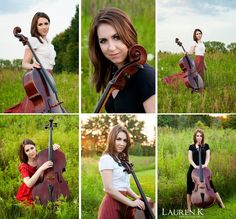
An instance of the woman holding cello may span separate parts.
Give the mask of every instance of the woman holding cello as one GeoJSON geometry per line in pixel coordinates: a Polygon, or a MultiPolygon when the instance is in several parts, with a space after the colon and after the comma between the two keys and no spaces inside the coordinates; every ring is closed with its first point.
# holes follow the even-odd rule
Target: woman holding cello
{"type": "MultiPolygon", "coordinates": [[[[106,87],[116,71],[120,69],[130,61],[128,54],[130,48],[137,43],[137,34],[127,14],[123,11],[117,8],[106,8],[99,11],[94,20],[90,29],[89,44],[89,55],[94,68],[93,82],[94,82],[97,92],[103,91],[106,87]]],[[[105,104],[105,108],[108,113],[155,113],[155,73],[153,68],[147,64],[144,64],[136,73],[126,80],[126,84],[122,90],[114,89],[105,104]]]]}
{"type": "MultiPolygon", "coordinates": [[[[204,142],[204,133],[201,129],[197,129],[194,133],[193,138],[194,143],[189,146],[188,157],[190,164],[187,175],[187,208],[190,213],[191,211],[191,196],[194,189],[194,183],[192,177],[192,173],[195,168],[199,169],[199,149],[201,149],[202,168],[206,168],[208,165],[210,161],[210,149],[208,144],[204,142]]],[[[210,185],[211,187],[214,191],[216,199],[218,203],[219,207],[224,208],[226,208],[225,207],[221,198],[219,194],[216,190],[213,184],[212,180],[210,180],[210,185]]]]}
{"type": "Polygon", "coordinates": [[[100,206],[98,214],[98,219],[119,219],[124,218],[125,211],[127,206],[136,207],[144,210],[145,206],[144,202],[140,198],[130,187],[130,178],[128,173],[124,172],[124,168],[121,164],[121,162],[118,157],[118,153],[124,152],[128,158],[128,151],[131,144],[130,140],[130,136],[126,128],[118,124],[119,125],[114,126],[109,133],[107,141],[107,146],[104,152],[99,161],[99,170],[102,177],[103,184],[105,193],[106,193],[100,206]],[[130,196],[133,200],[130,199],[126,196],[130,196]]]}
{"type": "MultiPolygon", "coordinates": [[[[19,156],[21,163],[19,167],[19,170],[22,176],[23,180],[23,182],[21,186],[20,186],[16,195],[16,199],[21,202],[25,202],[28,206],[28,204],[33,204],[32,191],[34,186],[41,175],[45,170],[52,167],[53,166],[53,162],[51,161],[47,161],[41,166],[37,169],[37,157],[36,146],[34,142],[32,140],[28,139],[24,139],[22,143],[20,145],[19,152],[19,156]]],[[[57,150],[61,147],[57,144],[54,144],[53,146],[53,150],[57,150]]]]}
{"type": "Polygon", "coordinates": [[[196,66],[197,71],[200,75],[203,81],[204,81],[204,75],[206,68],[205,59],[204,61],[205,50],[205,46],[203,41],[202,40],[202,31],[199,29],[195,29],[193,33],[193,44],[188,52],[190,54],[191,54],[195,53],[195,57],[194,61],[196,66]]]}
{"type": "MultiPolygon", "coordinates": [[[[48,74],[52,74],[53,68],[55,61],[56,53],[53,46],[47,37],[49,29],[50,23],[50,19],[48,15],[43,12],[37,12],[34,16],[31,23],[31,36],[28,40],[31,46],[41,63],[43,67],[47,70],[46,73],[48,74]]],[[[7,113],[34,113],[35,111],[34,106],[31,100],[26,96],[23,101],[16,105],[4,111],[7,113]]],[[[37,69],[41,68],[40,64],[36,61],[28,45],[25,45],[25,52],[22,63],[22,67],[28,71],[30,71],[37,67],[37,69]]]]}

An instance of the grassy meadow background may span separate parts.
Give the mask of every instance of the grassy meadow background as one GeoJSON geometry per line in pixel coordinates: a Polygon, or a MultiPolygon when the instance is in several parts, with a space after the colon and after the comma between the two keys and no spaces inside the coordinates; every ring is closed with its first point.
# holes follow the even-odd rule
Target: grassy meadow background
{"type": "MultiPolygon", "coordinates": [[[[103,190],[103,186],[101,176],[98,170],[98,166],[99,156],[95,156],[91,157],[82,157],[82,164],[81,191],[81,195],[82,199],[81,201],[82,211],[81,218],[86,219],[96,219],[97,217],[99,207],[105,194],[103,190]]],[[[143,189],[146,195],[155,201],[155,157],[134,156],[130,155],[130,160],[134,165],[134,170],[143,189]]],[[[131,175],[131,188],[138,194],[140,194],[135,183],[131,175]]]]}
{"type": "Polygon", "coordinates": [[[204,92],[200,93],[192,93],[180,81],[180,86],[174,90],[173,87],[163,84],[162,79],[165,77],[175,73],[182,72],[178,64],[179,60],[184,54],[158,53],[158,54],[158,112],[162,113],[229,113],[236,112],[236,94],[235,90],[236,78],[236,53],[207,53],[205,57],[207,68],[205,75],[206,85],[204,92]]]}
{"type": "Polygon", "coordinates": [[[22,115],[1,115],[0,118],[0,218],[5,219],[9,218],[13,219],[18,218],[30,219],[34,218],[39,219],[49,219],[53,218],[64,219],[71,219],[78,218],[78,208],[79,204],[78,199],[78,142],[78,116],[60,115],[62,116],[53,116],[54,122],[58,123],[58,127],[54,128],[53,135],[53,143],[57,143],[61,145],[61,150],[65,153],[66,159],[66,170],[63,174],[63,178],[68,182],[70,193],[70,198],[66,201],[62,199],[55,204],[56,206],[54,210],[52,210],[52,206],[43,207],[39,205],[32,206],[27,207],[17,201],[15,197],[19,187],[22,183],[22,178],[18,169],[20,162],[18,155],[19,146],[23,139],[28,138],[32,139],[36,144],[37,151],[47,148],[49,131],[44,128],[50,117],[49,115],[38,116],[22,115]]]}
{"type": "MultiPolygon", "coordinates": [[[[88,113],[93,112],[99,99],[100,95],[96,93],[95,87],[92,83],[93,68],[90,62],[88,52],[88,43],[89,33],[90,27],[92,20],[99,10],[108,7],[117,7],[125,11],[129,15],[138,34],[138,43],[143,46],[144,46],[148,54],[151,54],[155,56],[155,0],[143,1],[139,0],[135,1],[131,0],[122,1],[110,0],[83,0],[82,3],[82,11],[81,9],[82,19],[81,54],[81,67],[82,65],[81,74],[81,83],[82,87],[81,104],[81,112],[88,113]]],[[[151,66],[155,67],[155,58],[154,58],[148,62],[151,66]]]]}
{"type": "MultiPolygon", "coordinates": [[[[173,218],[173,216],[162,216],[162,209],[164,208],[166,213],[167,211],[177,209],[186,209],[186,177],[189,166],[188,155],[188,148],[191,143],[192,145],[192,138],[195,128],[188,128],[188,127],[180,129],[168,127],[159,127],[158,132],[158,210],[159,218],[173,218]]],[[[236,163],[235,156],[236,158],[236,131],[233,129],[224,129],[215,127],[209,128],[204,126],[205,142],[209,144],[211,151],[211,159],[208,167],[212,170],[213,176],[213,182],[217,190],[221,196],[226,208],[224,209],[219,208],[217,204],[210,208],[203,210],[204,218],[210,219],[217,218],[222,219],[231,218],[235,218],[236,212],[236,163]]],[[[184,216],[184,218],[194,218],[198,216],[184,216]]]]}
{"type": "MultiPolygon", "coordinates": [[[[0,107],[0,112],[5,112],[3,111],[17,104],[23,100],[26,94],[24,88],[22,84],[23,76],[26,72],[23,70],[12,70],[0,69],[0,100],[1,98],[0,107]]],[[[78,84],[78,75],[70,73],[64,71],[59,74],[54,73],[53,76],[57,86],[58,92],[58,96],[59,100],[63,102],[63,107],[70,113],[79,113],[78,106],[78,99],[79,99],[78,95],[79,91],[78,84]]]]}

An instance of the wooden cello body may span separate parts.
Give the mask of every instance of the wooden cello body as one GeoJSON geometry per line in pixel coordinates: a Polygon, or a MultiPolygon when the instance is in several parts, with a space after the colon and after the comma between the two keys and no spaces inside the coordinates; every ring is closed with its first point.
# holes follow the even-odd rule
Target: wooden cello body
{"type": "Polygon", "coordinates": [[[46,70],[44,68],[31,46],[28,40],[24,35],[20,34],[21,30],[21,28],[17,27],[15,27],[13,31],[15,37],[19,38],[19,39],[23,44],[24,45],[28,45],[36,61],[40,64],[40,68],[36,70],[36,68],[31,71],[27,72],[24,76],[23,81],[23,85],[25,89],[27,95],[30,101],[32,101],[34,107],[34,111],[37,113],[66,113],[66,110],[60,105],[63,103],[58,100],[57,91],[56,85],[54,80],[50,73],[46,70]]]}
{"type": "Polygon", "coordinates": [[[204,84],[203,80],[200,75],[197,71],[195,63],[188,55],[182,44],[182,41],[181,43],[177,37],[174,41],[178,44],[177,45],[181,46],[185,54],[179,61],[179,65],[182,71],[181,73],[174,74],[167,77],[163,79],[163,82],[166,84],[174,85],[178,83],[179,80],[183,82],[187,88],[190,88],[195,91],[202,91],[200,90],[204,89],[204,84]]]}
{"type": "Polygon", "coordinates": [[[49,160],[53,161],[53,167],[48,169],[44,171],[43,177],[41,177],[41,178],[34,187],[32,191],[32,196],[36,203],[44,205],[47,205],[49,201],[52,202],[56,201],[61,195],[67,198],[69,197],[69,189],[67,184],[62,175],[63,171],[65,171],[66,161],[64,153],[60,150],[53,151],[52,142],[52,134],[53,124],[53,119],[49,119],[49,125],[45,127],[50,129],[49,140],[49,147],[38,154],[37,161],[37,166],[38,168],[47,161],[49,160]]]}
{"type": "Polygon", "coordinates": [[[199,169],[194,169],[192,172],[192,178],[194,182],[195,185],[191,196],[191,201],[193,205],[199,208],[207,208],[214,204],[216,198],[215,195],[214,191],[211,186],[210,183],[210,182],[212,175],[210,169],[206,167],[204,168],[202,168],[201,152],[201,146],[199,146],[199,169]]]}
{"type": "Polygon", "coordinates": [[[123,152],[118,154],[118,157],[121,162],[122,166],[126,169],[123,170],[125,171],[129,174],[132,174],[134,180],[137,186],[141,196],[141,200],[143,201],[145,205],[145,209],[144,211],[136,207],[127,207],[126,211],[124,215],[124,219],[155,219],[155,216],[152,209],[154,205],[155,204],[150,201],[148,201],[144,192],[133,169],[132,164],[130,164],[125,153],[124,154],[123,152]]]}

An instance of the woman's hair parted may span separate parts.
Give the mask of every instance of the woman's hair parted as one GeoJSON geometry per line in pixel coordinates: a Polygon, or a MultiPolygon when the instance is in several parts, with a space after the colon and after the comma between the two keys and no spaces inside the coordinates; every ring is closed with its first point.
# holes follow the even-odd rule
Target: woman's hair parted
{"type": "Polygon", "coordinates": [[[197,142],[196,136],[198,132],[199,133],[202,135],[202,140],[201,144],[204,144],[204,134],[203,130],[198,128],[198,129],[195,130],[193,137],[194,144],[198,143],[197,142]]]}
{"type": "Polygon", "coordinates": [[[105,57],[102,52],[100,48],[97,31],[99,25],[104,23],[112,26],[116,30],[119,37],[122,42],[129,48],[137,43],[137,34],[128,15],[123,11],[117,8],[110,7],[100,10],[94,19],[90,29],[89,42],[89,53],[90,59],[94,67],[94,72],[93,81],[96,87],[96,91],[99,92],[105,88],[108,82],[112,77],[111,73],[114,68],[114,64],[105,57]]]}
{"type": "Polygon", "coordinates": [[[131,141],[129,132],[128,132],[127,128],[119,124],[113,127],[112,128],[108,135],[106,148],[104,152],[104,154],[108,154],[112,156],[114,159],[115,152],[116,154],[115,147],[117,135],[121,132],[124,132],[126,134],[127,140],[127,144],[123,152],[127,155],[127,159],[128,157],[128,150],[131,145],[131,141]]]}
{"type": "Polygon", "coordinates": [[[34,16],[31,23],[31,35],[32,37],[36,37],[42,44],[44,42],[40,39],[41,35],[38,33],[37,24],[39,18],[46,18],[50,24],[50,19],[48,15],[46,13],[42,12],[37,12],[34,16]]]}
{"type": "Polygon", "coordinates": [[[30,144],[36,146],[34,142],[32,140],[28,139],[24,139],[20,145],[19,152],[19,157],[21,161],[21,162],[26,163],[28,162],[28,156],[26,154],[24,149],[25,145],[30,144]]]}
{"type": "Polygon", "coordinates": [[[198,40],[196,36],[196,33],[199,32],[202,34],[202,31],[199,29],[195,29],[193,33],[193,40],[196,42],[198,42],[198,40]]]}

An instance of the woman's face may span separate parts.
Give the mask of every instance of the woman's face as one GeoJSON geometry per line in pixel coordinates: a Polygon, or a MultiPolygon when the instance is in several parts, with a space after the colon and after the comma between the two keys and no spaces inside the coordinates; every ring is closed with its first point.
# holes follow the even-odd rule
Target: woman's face
{"type": "Polygon", "coordinates": [[[45,38],[49,30],[49,22],[46,18],[42,17],[40,17],[37,22],[37,27],[38,33],[43,37],[41,38],[45,38]]]}
{"type": "Polygon", "coordinates": [[[118,153],[124,152],[122,151],[125,149],[127,145],[127,137],[126,133],[122,132],[119,132],[116,138],[115,143],[115,151],[118,153]]]}
{"type": "Polygon", "coordinates": [[[202,142],[202,134],[199,132],[197,132],[196,135],[196,139],[197,143],[201,144],[202,142]]]}
{"type": "Polygon", "coordinates": [[[109,24],[103,23],[99,25],[97,30],[98,40],[101,50],[105,57],[113,63],[119,68],[123,66],[128,53],[128,49],[126,45],[122,42],[117,32],[114,28],[114,27],[109,24]]]}
{"type": "Polygon", "coordinates": [[[28,158],[30,159],[34,159],[36,156],[36,147],[34,145],[30,144],[26,144],[24,147],[24,151],[28,158]]]}
{"type": "Polygon", "coordinates": [[[202,33],[200,31],[196,31],[196,35],[195,33],[197,40],[201,40],[202,36],[202,33]]]}

